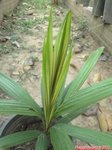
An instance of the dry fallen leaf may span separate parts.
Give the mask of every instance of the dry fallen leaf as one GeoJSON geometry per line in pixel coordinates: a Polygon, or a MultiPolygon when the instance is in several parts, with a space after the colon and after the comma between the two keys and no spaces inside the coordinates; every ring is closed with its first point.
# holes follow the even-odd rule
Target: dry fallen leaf
{"type": "Polygon", "coordinates": [[[89,54],[84,54],[83,56],[82,54],[82,58],[85,62],[88,58],[89,56],[89,54]]]}
{"type": "Polygon", "coordinates": [[[12,45],[17,46],[15,47],[20,48],[20,44],[16,41],[11,41],[12,45]]]}
{"type": "Polygon", "coordinates": [[[100,73],[96,73],[93,78],[93,82],[96,83],[102,80],[101,74],[100,73]]]}
{"type": "Polygon", "coordinates": [[[87,83],[91,86],[93,83],[97,83],[102,80],[102,78],[101,73],[97,73],[93,75],[92,78],[88,79],[87,83]]]}
{"type": "Polygon", "coordinates": [[[74,64],[70,64],[71,67],[75,70],[79,71],[78,67],[74,64]]]}
{"type": "Polygon", "coordinates": [[[99,123],[100,129],[105,132],[110,131],[112,131],[112,113],[108,110],[106,109],[108,108],[100,103],[99,104],[99,110],[97,111],[97,115],[99,123]]]}
{"type": "Polygon", "coordinates": [[[108,125],[106,119],[105,113],[104,113],[99,110],[98,109],[97,115],[99,123],[99,126],[102,131],[107,132],[108,130],[108,125]]]}
{"type": "Polygon", "coordinates": [[[31,66],[24,66],[23,69],[25,72],[29,71],[31,68],[31,66]]]}

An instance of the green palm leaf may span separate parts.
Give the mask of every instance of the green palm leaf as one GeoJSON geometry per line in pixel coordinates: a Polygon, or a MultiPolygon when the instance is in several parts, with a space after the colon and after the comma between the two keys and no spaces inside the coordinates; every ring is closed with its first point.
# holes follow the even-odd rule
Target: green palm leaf
{"type": "Polygon", "coordinates": [[[50,114],[49,109],[50,101],[51,97],[51,93],[53,81],[53,46],[52,31],[52,11],[51,9],[50,16],[48,30],[47,35],[47,39],[46,37],[44,42],[43,49],[43,56],[42,71],[42,93],[44,97],[43,99],[44,111],[46,122],[48,125],[48,121],[49,119],[48,118],[50,114]]]}
{"type": "Polygon", "coordinates": [[[58,96],[60,92],[60,91],[63,86],[65,82],[68,71],[71,58],[72,54],[72,45],[71,45],[68,55],[65,57],[67,57],[64,64],[63,63],[63,68],[61,68],[61,72],[57,82],[56,86],[54,87],[55,89],[52,101],[52,103],[56,101],[55,100],[58,96]]]}
{"type": "Polygon", "coordinates": [[[0,73],[0,89],[2,90],[8,95],[12,98],[24,104],[25,102],[27,106],[28,105],[39,114],[40,114],[41,117],[42,115],[41,109],[40,107],[28,93],[28,92],[13,80],[9,77],[5,75],[2,73],[0,73]]]}
{"type": "Polygon", "coordinates": [[[77,110],[74,110],[69,113],[65,115],[57,121],[59,122],[57,123],[68,123],[72,121],[73,119],[77,117],[88,109],[88,106],[86,109],[85,107],[77,110]]]}
{"type": "MultiPolygon", "coordinates": [[[[83,89],[79,90],[76,94],[72,95],[69,99],[70,100],[65,102],[58,108],[57,113],[59,115],[73,112],[74,110],[74,115],[76,111],[76,114],[78,110],[82,110],[83,113],[83,110],[92,104],[96,103],[96,102],[101,100],[107,97],[112,95],[112,79],[108,79],[103,81],[102,81],[99,83],[93,85],[93,86],[83,89]]],[[[80,113],[76,115],[80,115],[81,111],[78,112],[80,113]]]]}
{"type": "Polygon", "coordinates": [[[56,59],[55,62],[55,76],[53,84],[54,82],[54,84],[52,96],[52,102],[56,101],[58,94],[59,96],[60,91],[63,86],[64,82],[65,84],[65,79],[63,80],[62,76],[66,77],[68,71],[68,67],[70,62],[71,56],[72,46],[70,47],[70,51],[69,55],[67,51],[68,49],[68,45],[70,41],[70,36],[71,24],[72,14],[70,10],[66,16],[59,33],[57,37],[56,42],[54,47],[55,59],[56,59]],[[63,70],[65,69],[66,71],[64,72],[63,70]],[[64,65],[66,64],[67,66],[64,65]],[[67,58],[68,56],[69,58],[67,58]],[[66,60],[68,59],[68,61],[66,60]]]}
{"type": "Polygon", "coordinates": [[[5,149],[9,148],[13,146],[16,146],[23,143],[28,142],[32,140],[39,138],[37,137],[42,133],[40,131],[36,130],[31,130],[27,131],[24,131],[20,132],[5,136],[5,137],[0,138],[0,148],[4,148],[5,149]]]}
{"type": "Polygon", "coordinates": [[[40,115],[36,112],[30,107],[25,104],[22,103],[14,100],[8,100],[0,99],[0,114],[15,114],[19,115],[17,114],[21,115],[34,116],[38,116],[40,115]]]}
{"type": "MultiPolygon", "coordinates": [[[[60,88],[61,89],[63,84],[65,81],[69,67],[70,62],[72,53],[72,45],[70,49],[70,50],[65,63],[63,69],[62,67],[62,71],[60,75],[60,78],[59,78],[57,86],[55,88],[54,98],[55,96],[54,100],[53,98],[52,100],[51,107],[52,105],[52,110],[56,107],[55,104],[55,99],[56,97],[57,98],[60,92],[60,88]],[[56,94],[58,95],[55,95],[56,94]]],[[[50,118],[51,120],[54,114],[53,110],[52,112],[51,110],[50,118]]],[[[58,100],[57,103],[61,103],[61,99],[56,99],[58,100]]]]}
{"type": "Polygon", "coordinates": [[[58,124],[55,126],[61,130],[65,130],[63,131],[70,136],[72,136],[81,140],[82,141],[89,142],[87,143],[94,144],[100,146],[105,145],[112,146],[112,135],[110,134],[105,133],[97,131],[96,131],[89,129],[76,126],[75,126],[68,124],[58,124]]]}
{"type": "Polygon", "coordinates": [[[103,47],[96,50],[96,51],[91,54],[85,63],[82,67],[82,68],[75,79],[74,78],[74,82],[73,80],[70,85],[68,90],[67,91],[64,101],[68,100],[70,96],[74,93],[78,91],[87,78],[95,65],[97,62],[104,49],[103,47]]]}
{"type": "Polygon", "coordinates": [[[71,45],[69,53],[68,50],[68,44],[70,40],[70,35],[71,17],[72,16],[71,12],[68,12],[62,25],[61,30],[58,36],[55,44],[53,48],[52,29],[52,10],[50,14],[49,24],[48,28],[47,37],[44,42],[43,51],[43,55],[42,74],[42,98],[44,106],[44,111],[46,123],[46,125],[48,125],[52,118],[55,108],[54,102],[55,104],[57,100],[57,98],[59,95],[60,91],[64,85],[66,77],[68,70],[71,57],[72,50],[72,46],[71,45]]]}
{"type": "Polygon", "coordinates": [[[70,41],[70,37],[71,25],[71,21],[72,15],[71,11],[69,11],[65,18],[60,30],[57,36],[57,37],[54,48],[54,53],[56,53],[56,62],[55,64],[57,69],[54,71],[58,71],[54,73],[58,74],[57,75],[57,79],[58,78],[61,72],[61,70],[65,61],[67,53],[68,47],[68,45],[70,41]]]}
{"type": "Polygon", "coordinates": [[[65,115],[56,122],[59,123],[69,123],[70,122],[84,112],[87,111],[88,107],[87,108],[83,108],[76,110],[78,111],[75,110],[74,112],[74,110],[69,113],[65,115]]]}
{"type": "Polygon", "coordinates": [[[53,60],[53,46],[52,41],[53,43],[52,36],[52,10],[50,13],[49,25],[48,27],[47,38],[45,38],[43,49],[43,57],[42,72],[42,80],[44,84],[43,85],[45,91],[46,89],[46,96],[47,94],[46,98],[48,98],[45,100],[49,100],[50,96],[51,89],[52,85],[52,79],[53,69],[52,71],[53,67],[53,64],[51,63],[53,60]]]}
{"type": "Polygon", "coordinates": [[[51,142],[53,146],[54,150],[74,150],[74,146],[70,138],[64,131],[65,130],[61,130],[55,127],[54,127],[50,129],[50,132],[51,142]]]}
{"type": "Polygon", "coordinates": [[[41,134],[38,136],[38,140],[37,141],[35,150],[47,150],[48,148],[48,140],[46,135],[45,134],[41,134]]]}

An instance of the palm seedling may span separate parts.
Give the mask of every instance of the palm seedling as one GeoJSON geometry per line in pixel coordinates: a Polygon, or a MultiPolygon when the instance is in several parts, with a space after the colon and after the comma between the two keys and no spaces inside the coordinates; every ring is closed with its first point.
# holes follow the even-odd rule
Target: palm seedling
{"type": "Polygon", "coordinates": [[[112,78],[105,80],[95,84],[90,87],[82,88],[81,87],[89,75],[98,60],[104,49],[105,48],[100,48],[93,52],[82,67],[78,74],[75,78],[70,84],[66,86],[65,83],[69,67],[72,54],[72,43],[70,44],[70,40],[71,22],[72,14],[70,10],[66,16],[64,20],[55,42],[55,45],[53,45],[52,24],[52,12],[50,13],[50,17],[49,22],[48,31],[44,41],[43,48],[42,78],[41,85],[42,107],[40,107],[28,93],[26,90],[25,90],[18,84],[6,75],[0,72],[0,89],[6,93],[10,98],[10,100],[0,99],[0,113],[5,114],[15,114],[38,117],[42,121],[43,125],[43,131],[35,130],[22,131],[9,135],[0,138],[0,148],[4,148],[6,149],[16,145],[24,143],[34,139],[37,139],[35,150],[48,150],[49,144],[50,142],[52,145],[52,149],[57,150],[74,150],[75,148],[71,137],[74,137],[91,144],[100,145],[107,145],[112,146],[112,135],[105,133],[91,130],[91,129],[79,127],[74,125],[70,124],[70,121],[87,110],[89,106],[107,97],[112,95],[112,78]]]}

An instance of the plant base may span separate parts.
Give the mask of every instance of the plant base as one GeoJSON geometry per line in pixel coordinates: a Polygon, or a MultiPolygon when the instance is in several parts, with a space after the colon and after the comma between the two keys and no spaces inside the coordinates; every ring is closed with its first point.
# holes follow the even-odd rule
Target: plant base
{"type": "MultiPolygon", "coordinates": [[[[17,115],[19,116],[15,116],[7,121],[2,127],[1,130],[1,134],[0,136],[2,137],[16,132],[30,130],[36,129],[39,130],[43,130],[42,121],[40,120],[36,117],[21,116],[17,115]]],[[[7,150],[35,150],[35,145],[36,141],[34,139],[33,141],[23,144],[19,145],[15,147],[13,147],[7,150]]]]}

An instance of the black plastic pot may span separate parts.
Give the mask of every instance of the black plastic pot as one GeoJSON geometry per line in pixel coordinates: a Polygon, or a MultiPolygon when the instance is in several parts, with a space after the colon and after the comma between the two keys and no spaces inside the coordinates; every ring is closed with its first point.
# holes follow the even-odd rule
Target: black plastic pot
{"type": "MultiPolygon", "coordinates": [[[[33,126],[34,129],[39,129],[40,131],[43,127],[42,126],[42,121],[36,117],[22,116],[19,115],[15,116],[6,121],[0,129],[0,137],[1,137],[17,132],[21,131],[25,131],[29,129],[29,130],[31,130],[30,128],[33,126]]],[[[15,150],[15,148],[11,148],[8,150],[15,150]]]]}
{"type": "MultiPolygon", "coordinates": [[[[25,131],[29,129],[30,130],[32,130],[32,125],[33,127],[33,129],[42,130],[43,130],[42,122],[39,118],[35,117],[24,116],[16,115],[18,116],[14,116],[10,118],[4,123],[0,129],[0,138],[10,134],[12,134],[16,132],[25,131]]],[[[27,149],[21,147],[23,146],[18,147],[20,148],[13,147],[6,150],[27,150],[27,149]]],[[[50,140],[49,142],[49,148],[47,149],[52,150],[53,150],[51,143],[50,145],[50,140]]],[[[72,141],[76,144],[76,140],[74,138],[70,137],[72,141]]],[[[29,148],[28,150],[32,150],[36,148],[34,147],[36,146],[32,146],[35,148],[31,148],[31,149],[29,148]]],[[[35,145],[36,141],[34,141],[33,144],[35,145]]]]}

